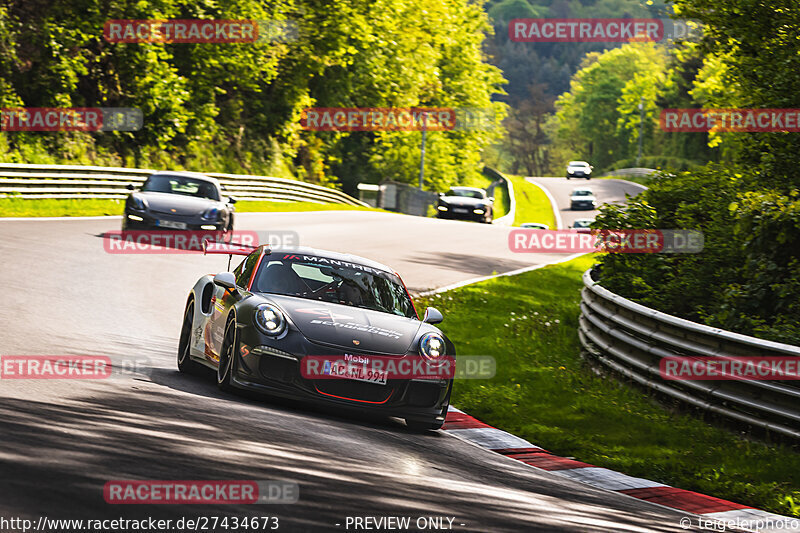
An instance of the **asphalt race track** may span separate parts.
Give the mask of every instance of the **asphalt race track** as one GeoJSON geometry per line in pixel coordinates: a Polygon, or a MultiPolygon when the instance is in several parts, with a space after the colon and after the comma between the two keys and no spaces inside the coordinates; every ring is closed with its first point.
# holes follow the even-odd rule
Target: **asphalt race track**
{"type": "MultiPolygon", "coordinates": [[[[199,255],[122,255],[105,253],[100,233],[119,229],[119,218],[65,220],[0,220],[0,258],[6,304],[0,308],[0,355],[108,355],[115,361],[144,361],[141,373],[102,380],[1,380],[0,390],[0,516],[37,520],[40,516],[77,519],[222,516],[279,516],[281,531],[344,531],[347,516],[412,516],[454,517],[453,531],[683,531],[678,524],[683,514],[620,495],[575,483],[481,449],[442,432],[412,433],[399,421],[348,418],[302,405],[219,393],[212,379],[178,374],[175,360],[181,316],[189,288],[200,275],[225,269],[227,257],[199,255]],[[299,502],[292,504],[232,506],[108,505],[102,495],[106,481],[127,480],[285,480],[299,483],[299,502]]],[[[253,214],[240,215],[237,230],[297,231],[301,244],[357,253],[389,264],[401,274],[412,291],[422,290],[557,259],[553,256],[509,253],[506,228],[368,212],[345,212],[253,214]]],[[[602,201],[600,181],[591,181],[602,201]]]]}
{"type": "Polygon", "coordinates": [[[554,198],[563,222],[564,229],[569,227],[576,218],[596,218],[598,210],[570,210],[570,196],[573,189],[580,188],[588,188],[593,191],[599,204],[608,203],[624,203],[626,195],[634,196],[645,190],[644,186],[629,181],[616,179],[572,179],[549,177],[526,178],[547,189],[554,198]]]}

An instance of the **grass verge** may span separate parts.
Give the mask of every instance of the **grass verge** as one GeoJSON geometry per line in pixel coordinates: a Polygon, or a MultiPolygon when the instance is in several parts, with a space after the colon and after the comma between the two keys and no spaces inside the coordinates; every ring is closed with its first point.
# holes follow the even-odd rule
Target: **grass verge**
{"type": "Polygon", "coordinates": [[[542,189],[530,183],[522,177],[518,176],[507,176],[511,181],[514,188],[516,207],[514,226],[518,226],[523,223],[528,222],[535,222],[547,224],[552,229],[557,229],[555,218],[550,201],[542,189]]]}
{"type": "Polygon", "coordinates": [[[592,258],[586,255],[575,260],[515,276],[498,278],[418,300],[419,307],[436,306],[446,317],[441,329],[453,340],[461,355],[493,355],[497,362],[497,374],[492,380],[456,380],[452,403],[484,422],[513,433],[560,456],[567,456],[599,466],[787,515],[800,516],[800,455],[785,445],[772,445],[743,438],[691,415],[669,409],[649,397],[644,391],[596,375],[580,357],[580,345],[577,334],[582,273],[591,266],[592,258]]]}
{"type": "MultiPolygon", "coordinates": [[[[121,215],[124,208],[124,201],[112,199],[42,199],[0,198],[0,217],[39,217],[62,216],[90,216],[121,215]]],[[[339,204],[319,204],[308,202],[241,201],[236,204],[236,212],[294,212],[336,210],[376,210],[372,208],[339,204]]]]}

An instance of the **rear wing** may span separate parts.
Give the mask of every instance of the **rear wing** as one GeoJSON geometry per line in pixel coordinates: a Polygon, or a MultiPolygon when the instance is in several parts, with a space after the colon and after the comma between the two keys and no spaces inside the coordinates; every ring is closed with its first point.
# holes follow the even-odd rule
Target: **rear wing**
{"type": "MultiPolygon", "coordinates": [[[[233,255],[248,256],[255,250],[259,248],[259,246],[254,246],[231,242],[232,243],[216,242],[207,239],[203,241],[203,247],[204,255],[213,254],[217,254],[228,255],[228,271],[230,271],[231,262],[233,255]]],[[[268,254],[269,253],[269,249],[265,247],[268,254]]]]}
{"type": "Polygon", "coordinates": [[[203,247],[204,255],[212,254],[235,255],[247,256],[259,247],[237,243],[228,243],[205,240],[203,243],[203,247]]]}

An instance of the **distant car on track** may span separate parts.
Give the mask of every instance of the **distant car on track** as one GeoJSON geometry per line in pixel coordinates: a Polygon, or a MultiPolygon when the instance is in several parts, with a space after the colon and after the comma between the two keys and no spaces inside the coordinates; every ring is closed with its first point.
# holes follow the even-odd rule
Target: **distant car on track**
{"type": "Polygon", "coordinates": [[[148,177],[140,189],[136,191],[132,185],[127,188],[134,190],[126,200],[122,226],[122,230],[157,229],[228,231],[233,231],[235,199],[224,196],[218,180],[205,175],[187,172],[156,172],[148,177]]]}
{"type": "Polygon", "coordinates": [[[485,190],[471,187],[451,187],[447,193],[441,193],[436,205],[438,218],[445,219],[455,219],[472,220],[485,223],[491,223],[493,219],[493,206],[494,198],[488,196],[485,190]]]}
{"type": "Polygon", "coordinates": [[[591,230],[590,225],[595,222],[595,219],[589,218],[578,218],[580,219],[575,219],[569,229],[574,229],[578,231],[578,233],[590,233],[591,230]]]}
{"type": "Polygon", "coordinates": [[[582,161],[569,161],[566,172],[566,179],[576,178],[580,178],[591,179],[591,175],[593,168],[589,163],[582,161]]]}
{"type": "Polygon", "coordinates": [[[519,228],[526,229],[534,229],[549,230],[549,226],[547,224],[539,223],[522,223],[519,228]]]}
{"type": "Polygon", "coordinates": [[[234,271],[202,276],[190,291],[185,309],[178,351],[178,367],[184,373],[201,364],[215,370],[219,387],[224,390],[242,388],[277,396],[338,406],[345,410],[356,410],[404,418],[409,427],[416,430],[439,429],[447,414],[453,378],[395,379],[384,374],[315,379],[302,372],[307,357],[349,357],[365,364],[380,357],[390,359],[398,365],[440,364],[446,354],[454,363],[455,349],[451,341],[434,325],[444,320],[440,312],[428,307],[422,320],[418,319],[413,303],[398,274],[384,265],[355,256],[307,248],[271,249],[265,246],[250,249],[233,244],[211,244],[206,252],[247,256],[234,271]]]}
{"type": "Polygon", "coordinates": [[[572,191],[570,198],[571,209],[576,210],[587,209],[591,210],[597,208],[597,201],[592,190],[587,188],[577,188],[572,191]]]}

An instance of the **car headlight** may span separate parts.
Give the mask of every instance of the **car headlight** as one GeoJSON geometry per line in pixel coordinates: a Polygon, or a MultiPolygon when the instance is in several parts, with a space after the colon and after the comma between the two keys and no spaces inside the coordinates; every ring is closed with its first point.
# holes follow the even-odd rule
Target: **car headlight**
{"type": "Polygon", "coordinates": [[[484,209],[477,208],[479,209],[473,209],[473,213],[478,214],[484,214],[484,209]]]}
{"type": "Polygon", "coordinates": [[[420,354],[432,361],[438,361],[442,359],[445,354],[445,343],[443,337],[437,333],[426,333],[420,338],[419,348],[420,354]]]}
{"type": "Polygon", "coordinates": [[[219,219],[220,211],[217,207],[213,207],[208,209],[203,213],[202,218],[206,220],[215,220],[219,219]]]}
{"type": "Polygon", "coordinates": [[[448,209],[448,207],[444,205],[441,205],[437,206],[437,209],[441,211],[447,211],[448,209]]]}
{"type": "Polygon", "coordinates": [[[141,211],[146,209],[146,205],[143,199],[133,195],[128,197],[127,204],[132,209],[141,211]]]}
{"type": "Polygon", "coordinates": [[[256,309],[254,317],[254,321],[259,330],[270,336],[278,336],[286,329],[286,321],[282,312],[274,305],[265,303],[259,305],[256,309]]]}

